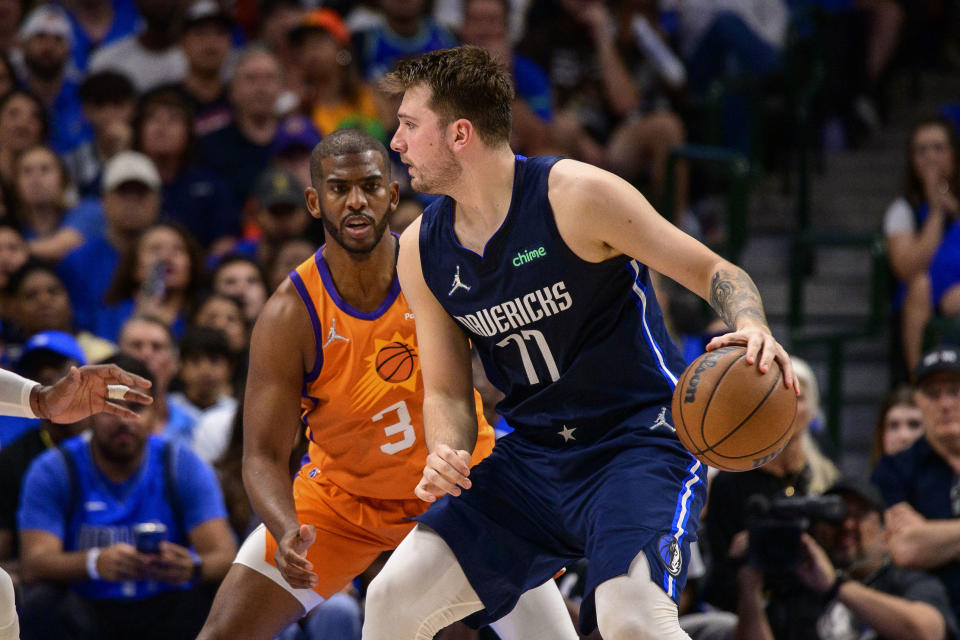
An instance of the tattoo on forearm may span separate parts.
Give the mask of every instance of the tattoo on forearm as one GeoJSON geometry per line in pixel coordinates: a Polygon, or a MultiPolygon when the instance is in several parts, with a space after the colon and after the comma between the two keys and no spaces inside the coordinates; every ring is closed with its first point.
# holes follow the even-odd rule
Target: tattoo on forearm
{"type": "Polygon", "coordinates": [[[719,269],[712,277],[710,291],[710,302],[711,306],[731,329],[736,330],[741,319],[750,319],[766,326],[767,322],[758,290],[748,275],[741,268],[734,270],[719,269]]]}

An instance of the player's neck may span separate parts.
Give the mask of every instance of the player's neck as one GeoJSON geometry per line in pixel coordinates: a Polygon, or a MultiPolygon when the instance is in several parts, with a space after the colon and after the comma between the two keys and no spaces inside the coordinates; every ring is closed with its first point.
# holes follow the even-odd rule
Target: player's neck
{"type": "Polygon", "coordinates": [[[328,242],[325,246],[323,254],[338,294],[352,307],[362,312],[371,312],[377,309],[386,297],[390,290],[396,275],[396,247],[397,239],[387,231],[372,252],[361,257],[350,253],[334,242],[328,242]]]}
{"type": "Polygon", "coordinates": [[[476,158],[463,164],[463,173],[450,193],[456,204],[454,229],[458,239],[465,247],[475,250],[478,245],[481,249],[501,225],[506,217],[512,200],[515,169],[515,157],[509,146],[505,145],[497,149],[482,150],[476,158]]]}

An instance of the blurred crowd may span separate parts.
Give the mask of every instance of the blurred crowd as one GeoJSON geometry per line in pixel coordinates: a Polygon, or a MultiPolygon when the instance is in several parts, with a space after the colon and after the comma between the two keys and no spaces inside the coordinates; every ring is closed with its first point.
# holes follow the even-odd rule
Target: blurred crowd
{"type": "MultiPolygon", "coordinates": [[[[73,425],[0,418],[0,562],[16,579],[23,638],[193,637],[242,539],[259,523],[241,484],[242,404],[250,331],[271,292],[324,242],[324,225],[306,211],[304,189],[311,186],[310,152],[324,136],[342,127],[359,128],[387,143],[396,126],[396,104],[378,89],[378,80],[401,58],[462,43],[485,47],[511,71],[515,86],[512,146],[519,154],[563,154],[606,168],[641,188],[666,218],[706,242],[721,246],[729,229],[703,202],[714,184],[670,153],[690,142],[741,151],[759,173],[780,171],[800,143],[817,153],[864,144],[889,118],[895,69],[960,68],[960,3],[948,0],[302,0],[0,0],[0,365],[49,384],[77,364],[111,361],[151,379],[156,402],[136,422],[103,415],[73,425]],[[151,572],[133,563],[142,543],[132,525],[164,520],[165,572],[151,572]],[[115,512],[140,493],[153,497],[121,527],[98,526],[97,510],[115,512]],[[104,572],[69,564],[64,551],[102,548],[104,572]],[[797,140],[794,106],[815,86],[806,116],[808,141],[797,140]]],[[[878,414],[872,479],[843,477],[816,444],[821,424],[816,376],[800,363],[802,395],[793,439],[779,459],[751,473],[713,475],[698,563],[681,606],[685,628],[696,638],[957,638],[960,579],[960,354],[939,342],[960,342],[959,101],[917,124],[910,136],[903,192],[882,218],[894,288],[890,301],[895,379],[913,382],[892,392],[878,414]]],[[[331,599],[282,638],[359,638],[362,594],[369,577],[359,576],[353,588],[331,599]]],[[[692,358],[721,327],[662,285],[672,328],[692,358]]],[[[398,233],[420,213],[428,197],[411,191],[398,157],[393,159],[402,197],[390,225],[398,233]]],[[[575,613],[580,573],[573,567],[558,580],[575,613]]],[[[448,638],[477,637],[463,627],[444,632],[448,638]]]]}

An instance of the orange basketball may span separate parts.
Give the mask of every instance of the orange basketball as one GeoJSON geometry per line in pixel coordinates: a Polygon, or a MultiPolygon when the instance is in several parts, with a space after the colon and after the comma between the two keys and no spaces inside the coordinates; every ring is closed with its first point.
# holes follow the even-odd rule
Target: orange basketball
{"type": "Polygon", "coordinates": [[[377,354],[376,361],[376,371],[383,380],[389,382],[403,382],[411,376],[414,370],[414,361],[416,357],[416,353],[412,346],[396,341],[388,344],[381,348],[377,354]]]}
{"type": "Polygon", "coordinates": [[[765,374],[745,361],[746,347],[724,347],[702,355],[686,368],[675,388],[672,403],[672,412],[677,434],[682,444],[703,463],[727,471],[746,471],[760,466],[777,456],[789,440],[797,407],[797,399],[793,390],[784,386],[780,366],[775,362],[765,374]]]}

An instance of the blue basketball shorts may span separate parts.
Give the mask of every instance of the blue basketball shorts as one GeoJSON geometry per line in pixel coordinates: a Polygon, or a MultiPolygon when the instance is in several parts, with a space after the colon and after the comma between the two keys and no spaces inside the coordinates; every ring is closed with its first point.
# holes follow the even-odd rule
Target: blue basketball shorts
{"type": "Polygon", "coordinates": [[[690,543],[694,541],[706,490],[706,469],[662,426],[659,433],[635,424],[618,426],[590,442],[570,441],[566,447],[533,442],[516,432],[499,439],[491,455],[471,471],[472,488],[455,497],[449,495],[437,501],[417,520],[435,530],[451,548],[485,608],[465,620],[474,627],[493,622],[512,610],[521,594],[555,576],[567,564],[584,557],[589,560],[580,624],[583,634],[597,628],[593,592],[599,584],[626,573],[639,551],[646,553],[652,579],[676,602],[685,584],[690,543]]]}

